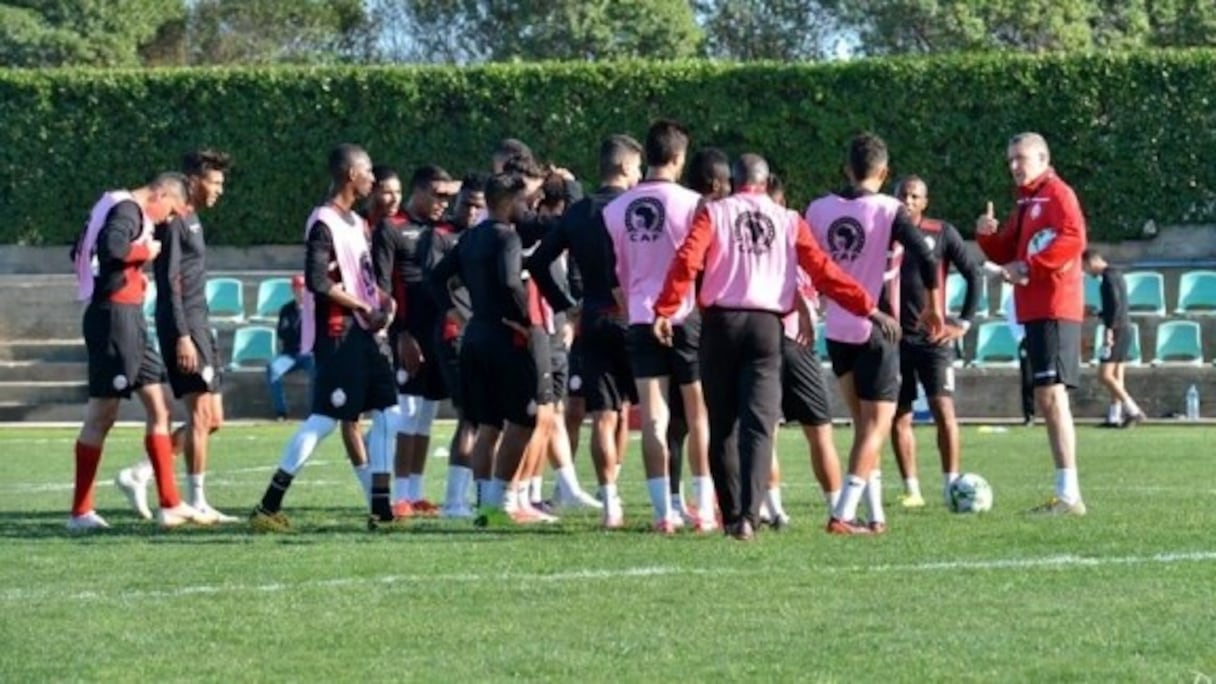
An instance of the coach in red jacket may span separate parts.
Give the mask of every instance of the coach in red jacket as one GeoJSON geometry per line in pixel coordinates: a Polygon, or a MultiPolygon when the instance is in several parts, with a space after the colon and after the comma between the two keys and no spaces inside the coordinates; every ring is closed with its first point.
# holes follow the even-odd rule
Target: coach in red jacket
{"type": "Polygon", "coordinates": [[[1005,279],[1015,285],[1014,298],[1018,321],[1025,326],[1027,351],[1034,381],[1036,406],[1045,419],[1056,468],[1055,495],[1045,504],[1032,510],[1040,513],[1082,515],[1087,511],[1080,495],[1075,458],[1075,433],[1067,390],[1078,386],[1084,295],[1081,255],[1087,245],[1085,220],[1074,191],[1051,168],[1048,144],[1038,133],[1021,133],[1010,140],[1007,155],[1010,171],[1017,186],[1017,210],[998,225],[991,202],[976,226],[978,243],[989,259],[1003,266],[1005,279]]]}

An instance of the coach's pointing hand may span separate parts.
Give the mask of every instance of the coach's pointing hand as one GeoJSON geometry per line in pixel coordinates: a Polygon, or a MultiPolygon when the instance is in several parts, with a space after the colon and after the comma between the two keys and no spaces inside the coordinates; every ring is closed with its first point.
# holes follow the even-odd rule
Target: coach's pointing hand
{"type": "Polygon", "coordinates": [[[989,201],[986,208],[986,212],[977,219],[976,226],[976,231],[977,235],[991,235],[996,233],[999,227],[999,224],[996,218],[993,203],[989,201]]]}

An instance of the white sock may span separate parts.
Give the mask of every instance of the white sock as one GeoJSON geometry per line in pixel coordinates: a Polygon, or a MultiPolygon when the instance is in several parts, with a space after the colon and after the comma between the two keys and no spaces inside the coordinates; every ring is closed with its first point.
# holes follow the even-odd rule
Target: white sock
{"type": "Polygon", "coordinates": [[[618,501],[618,490],[615,484],[601,486],[601,498],[605,511],[617,515],[621,514],[621,507],[618,501]]]}
{"type": "Polygon", "coordinates": [[[1107,422],[1110,423],[1119,423],[1122,419],[1122,405],[1117,402],[1108,405],[1107,422]]]}
{"type": "Polygon", "coordinates": [[[568,464],[556,470],[556,486],[559,493],[559,498],[574,498],[581,490],[573,464],[568,464]]]}
{"type": "Polygon", "coordinates": [[[841,489],[822,492],[830,514],[834,512],[841,496],[841,489]]]}
{"type": "Polygon", "coordinates": [[[447,475],[447,484],[444,502],[444,506],[451,509],[467,507],[467,487],[473,471],[469,468],[462,466],[450,466],[447,475]]]}
{"type": "Polygon", "coordinates": [[[154,472],[150,460],[145,457],[130,468],[137,483],[145,484],[153,478],[154,472]]]}
{"type": "Polygon", "coordinates": [[[922,493],[920,487],[919,479],[916,477],[910,477],[904,479],[905,489],[905,493],[910,497],[921,497],[922,493]]]}
{"type": "Polygon", "coordinates": [[[395,435],[392,424],[394,420],[386,412],[374,409],[371,413],[370,427],[367,436],[367,450],[370,469],[372,473],[388,474],[392,472],[395,443],[395,435]]]}
{"type": "Polygon", "coordinates": [[[313,453],[321,441],[327,437],[337,426],[337,421],[331,418],[313,413],[299,427],[284,449],[279,466],[283,471],[291,475],[296,475],[313,453]]]}
{"type": "Polygon", "coordinates": [[[395,502],[400,501],[409,501],[409,476],[405,477],[395,477],[393,483],[393,499],[395,502]]]}
{"type": "Polygon", "coordinates": [[[533,476],[528,482],[528,488],[527,492],[529,502],[539,502],[543,501],[543,476],[533,476]]]}
{"type": "Polygon", "coordinates": [[[496,478],[484,482],[482,505],[491,508],[504,508],[507,482],[496,478]]]}
{"type": "Polygon", "coordinates": [[[699,516],[707,517],[709,519],[713,519],[715,506],[715,491],[712,476],[694,476],[693,481],[694,495],[699,516]]]}
{"type": "Polygon", "coordinates": [[[352,469],[363,491],[365,499],[370,502],[372,473],[370,466],[368,464],[358,465],[359,466],[352,465],[352,469]]]}
{"type": "Polygon", "coordinates": [[[188,474],[187,478],[189,494],[191,505],[195,508],[207,508],[204,487],[205,473],[188,474]]]}
{"type": "Polygon", "coordinates": [[[947,472],[943,474],[943,497],[948,507],[951,499],[950,494],[951,485],[959,478],[959,473],[955,472],[947,472]]]}
{"type": "Polygon", "coordinates": [[[865,496],[870,516],[870,522],[877,523],[885,523],[885,514],[882,501],[882,479],[881,472],[876,469],[871,472],[870,477],[865,489],[865,496]]]}
{"type": "Polygon", "coordinates": [[[866,481],[858,476],[849,474],[845,479],[845,485],[833,510],[833,517],[842,521],[853,521],[856,517],[857,507],[860,502],[866,486],[866,481]]]}
{"type": "Polygon", "coordinates": [[[668,476],[649,478],[647,481],[647,486],[654,511],[654,518],[656,522],[661,522],[667,520],[671,515],[671,511],[669,493],[670,481],[668,476]]]}
{"type": "Polygon", "coordinates": [[[416,416],[412,426],[414,435],[429,436],[436,416],[439,404],[436,400],[418,399],[416,416]]]}
{"type": "Polygon", "coordinates": [[[424,475],[420,474],[412,474],[408,476],[407,487],[407,495],[411,503],[417,502],[424,499],[424,475]]]}
{"type": "Polygon", "coordinates": [[[1056,471],[1056,494],[1059,499],[1069,504],[1075,504],[1081,500],[1077,469],[1075,468],[1058,468],[1056,471]]]}
{"type": "Polygon", "coordinates": [[[783,518],[787,515],[783,507],[780,486],[769,488],[766,502],[774,518],[783,518]]]}
{"type": "Polygon", "coordinates": [[[1129,398],[1128,401],[1123,406],[1127,416],[1136,416],[1142,414],[1142,411],[1134,399],[1129,398]]]}

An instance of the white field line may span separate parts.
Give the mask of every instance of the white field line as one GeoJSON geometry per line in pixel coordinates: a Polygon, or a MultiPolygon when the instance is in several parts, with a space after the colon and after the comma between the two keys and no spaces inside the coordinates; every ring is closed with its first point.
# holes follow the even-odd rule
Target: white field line
{"type": "MultiPolygon", "coordinates": [[[[285,583],[196,585],[160,590],[85,591],[69,594],[43,587],[17,588],[0,591],[0,602],[25,603],[57,599],[82,602],[123,602],[148,599],[170,599],[201,595],[260,594],[340,587],[368,587],[444,583],[501,583],[531,584],[545,582],[561,583],[591,581],[609,581],[659,577],[707,576],[712,577],[770,574],[770,569],[703,568],[666,566],[643,566],[627,568],[586,569],[544,574],[532,573],[481,573],[390,575],[374,577],[345,577],[285,583]]],[[[1073,555],[977,560],[964,560],[909,564],[890,564],[871,566],[825,566],[804,568],[806,573],[851,574],[877,573],[946,572],[961,570],[997,571],[1010,569],[1025,570],[1041,569],[1056,570],[1128,565],[1162,565],[1195,562],[1206,563],[1216,561],[1216,551],[1170,552],[1141,556],[1087,557],[1073,555]]]]}

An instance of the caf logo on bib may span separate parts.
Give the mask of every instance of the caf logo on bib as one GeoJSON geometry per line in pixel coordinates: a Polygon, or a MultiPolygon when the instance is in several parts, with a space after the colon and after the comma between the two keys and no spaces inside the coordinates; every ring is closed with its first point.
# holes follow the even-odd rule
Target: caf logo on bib
{"type": "Polygon", "coordinates": [[[651,197],[641,197],[630,202],[625,211],[625,226],[627,235],[630,242],[642,242],[647,243],[656,241],[662,236],[665,222],[665,210],[662,204],[658,199],[651,197]]]}
{"type": "Polygon", "coordinates": [[[744,211],[736,217],[733,228],[733,239],[741,252],[760,255],[769,252],[775,239],[775,227],[771,219],[766,214],[756,211],[744,211]]]}
{"type": "Polygon", "coordinates": [[[1027,244],[1027,256],[1033,256],[1046,249],[1053,243],[1057,236],[1057,231],[1053,228],[1045,228],[1036,232],[1031,238],[1027,244]]]}
{"type": "Polygon", "coordinates": [[[866,235],[864,230],[858,221],[850,217],[841,217],[832,222],[829,226],[826,233],[828,250],[835,262],[853,262],[859,257],[865,245],[866,235]]]}

